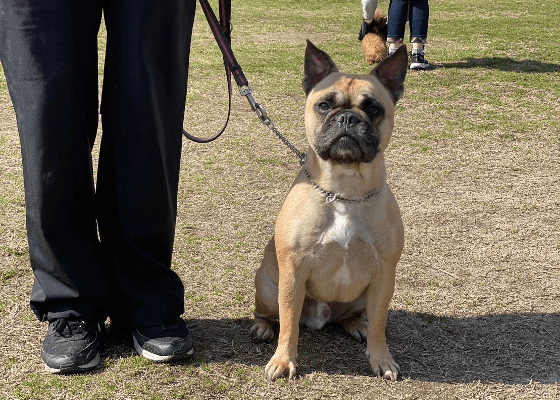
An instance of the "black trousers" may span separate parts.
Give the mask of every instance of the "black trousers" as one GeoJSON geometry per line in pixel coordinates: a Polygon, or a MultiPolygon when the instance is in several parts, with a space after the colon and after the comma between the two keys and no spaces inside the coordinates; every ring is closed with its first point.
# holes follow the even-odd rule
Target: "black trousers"
{"type": "Polygon", "coordinates": [[[139,327],[166,323],[184,312],[184,289],[181,280],[170,268],[175,229],[183,120],[185,105],[190,44],[196,0],[1,0],[0,5],[0,57],[16,115],[21,144],[26,206],[26,222],[31,264],[35,278],[30,303],[39,320],[78,316],[103,320],[108,316],[139,327]],[[107,39],[101,107],[102,134],[96,188],[94,182],[91,153],[98,125],[98,56],[97,39],[102,13],[106,17],[107,39]]]}

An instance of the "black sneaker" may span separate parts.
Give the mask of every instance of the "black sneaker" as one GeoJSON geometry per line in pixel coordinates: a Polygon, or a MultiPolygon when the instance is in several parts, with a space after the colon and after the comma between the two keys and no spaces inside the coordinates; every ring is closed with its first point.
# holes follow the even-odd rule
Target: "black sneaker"
{"type": "Polygon", "coordinates": [[[60,318],[50,322],[42,348],[42,358],[45,364],[46,370],[51,373],[65,373],[85,371],[95,368],[100,363],[99,347],[101,328],[100,323],[92,323],[79,319],[70,319],[60,318]]]}
{"type": "Polygon", "coordinates": [[[424,57],[424,53],[422,52],[411,52],[411,60],[410,69],[417,70],[427,70],[429,67],[429,63],[424,57]]]}
{"type": "Polygon", "coordinates": [[[193,354],[193,347],[192,336],[184,321],[178,317],[176,320],[168,324],[144,328],[136,328],[132,329],[133,346],[141,356],[156,362],[163,362],[186,358],[193,354]]]}

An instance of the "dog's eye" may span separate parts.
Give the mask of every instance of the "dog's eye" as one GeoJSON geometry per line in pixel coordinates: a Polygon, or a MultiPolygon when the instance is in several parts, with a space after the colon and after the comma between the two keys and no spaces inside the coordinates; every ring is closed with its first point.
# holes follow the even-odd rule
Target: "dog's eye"
{"type": "Polygon", "coordinates": [[[321,112],[327,112],[331,110],[331,106],[326,102],[322,102],[318,104],[317,105],[317,109],[321,112]]]}
{"type": "Polygon", "coordinates": [[[376,116],[380,114],[381,112],[380,108],[374,105],[371,105],[367,110],[370,115],[372,116],[376,116]]]}

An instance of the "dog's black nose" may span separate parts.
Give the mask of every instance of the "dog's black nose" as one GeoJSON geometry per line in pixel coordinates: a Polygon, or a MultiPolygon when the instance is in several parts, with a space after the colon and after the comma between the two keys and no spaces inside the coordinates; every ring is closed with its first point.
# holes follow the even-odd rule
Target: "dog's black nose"
{"type": "Polygon", "coordinates": [[[351,126],[360,122],[359,118],[352,112],[341,112],[334,117],[336,121],[342,125],[344,125],[351,126]]]}

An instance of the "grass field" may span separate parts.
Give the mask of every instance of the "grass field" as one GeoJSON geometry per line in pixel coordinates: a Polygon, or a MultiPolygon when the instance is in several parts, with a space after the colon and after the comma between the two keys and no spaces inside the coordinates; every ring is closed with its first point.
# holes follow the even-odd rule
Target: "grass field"
{"type": "MultiPolygon", "coordinates": [[[[15,118],[4,78],[0,73],[0,399],[263,399],[560,399],[560,104],[560,3],[553,1],[496,0],[490,3],[461,0],[431,0],[429,42],[425,51],[433,69],[408,73],[405,94],[397,109],[396,128],[387,154],[388,180],[399,203],[405,226],[406,246],[397,269],[397,284],[388,315],[387,338],[392,354],[401,367],[403,379],[392,383],[371,376],[364,345],[356,342],[335,326],[316,331],[301,329],[297,380],[266,381],[263,372],[276,344],[252,344],[248,333],[253,311],[253,277],[286,192],[298,170],[296,159],[254,116],[245,99],[234,94],[232,119],[223,138],[207,146],[184,142],[177,231],[173,267],[186,284],[185,319],[195,335],[195,356],[188,361],[158,366],[138,356],[124,344],[110,340],[102,346],[102,366],[85,375],[55,376],[45,373],[39,351],[47,326],[36,321],[27,304],[33,280],[28,258],[20,151],[15,118]]],[[[275,124],[299,149],[306,150],[303,120],[304,97],[301,87],[305,38],[328,52],[343,72],[368,73],[357,37],[362,18],[359,1],[238,0],[233,3],[233,47],[255,91],[256,99],[266,107],[275,124]]],[[[185,128],[196,135],[207,136],[222,125],[227,103],[221,57],[200,11],[195,24],[185,128]]],[[[101,68],[105,43],[103,30],[99,40],[101,68]]],[[[389,0],[380,0],[378,7],[386,13],[389,0]]]]}

